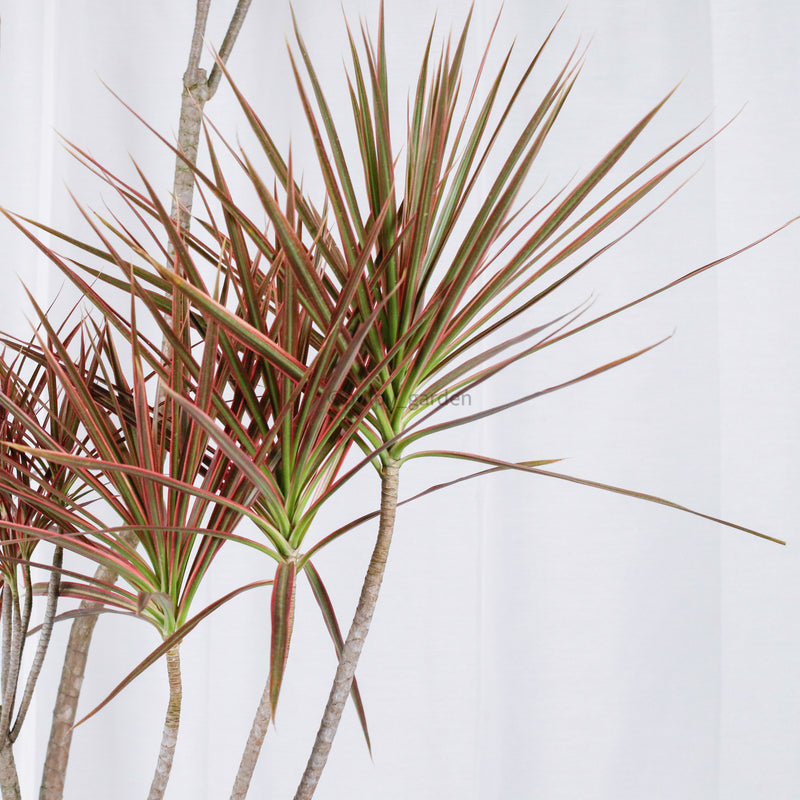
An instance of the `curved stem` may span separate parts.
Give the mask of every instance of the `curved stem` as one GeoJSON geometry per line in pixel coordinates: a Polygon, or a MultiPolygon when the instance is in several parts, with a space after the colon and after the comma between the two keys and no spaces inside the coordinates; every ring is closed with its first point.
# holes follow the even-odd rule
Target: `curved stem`
{"type": "Polygon", "coordinates": [[[187,77],[193,75],[198,69],[202,51],[203,42],[211,0],[197,0],[194,28],[186,73],[187,77]]]}
{"type": "Polygon", "coordinates": [[[267,732],[271,716],[271,681],[268,673],[267,679],[253,722],[231,793],[230,800],[245,800],[255,767],[258,760],[262,745],[267,732]]]}
{"type": "MultiPolygon", "coordinates": [[[[2,710],[0,714],[0,734],[3,746],[10,745],[9,733],[12,720],[12,710],[14,706],[19,679],[19,675],[24,634],[22,630],[22,617],[18,592],[13,587],[10,594],[11,604],[11,631],[9,661],[9,667],[2,700],[2,710]]],[[[4,601],[8,598],[4,594],[4,601]]]]}
{"type": "Polygon", "coordinates": [[[161,800],[167,785],[172,766],[179,728],[182,694],[179,649],[179,644],[167,651],[166,656],[169,685],[169,699],[165,719],[160,752],[155,772],[147,800],[161,800]]]}
{"type": "Polygon", "coordinates": [[[29,627],[33,604],[33,588],[30,566],[26,564],[22,566],[24,579],[25,593],[25,599],[23,609],[20,629],[22,632],[22,641],[19,654],[20,660],[24,651],[26,635],[29,627]]]}
{"type": "MultiPolygon", "coordinates": [[[[63,551],[62,547],[56,547],[53,558],[53,568],[48,586],[47,602],[36,651],[29,673],[25,689],[10,736],[12,742],[16,740],[18,736],[32,699],[34,689],[39,677],[48,648],[52,632],[58,601],[61,574],[60,570],[63,559],[63,551]]],[[[23,630],[27,631],[27,625],[23,630]]]]}
{"type": "MultiPolygon", "coordinates": [[[[226,33],[221,47],[218,54],[219,61],[225,64],[232,50],[250,6],[252,0],[239,0],[226,33]]],[[[219,84],[222,74],[219,63],[215,63],[208,78],[208,86],[209,98],[214,95],[219,84]]]]}
{"type": "Polygon", "coordinates": [[[12,605],[11,594],[11,588],[8,582],[5,582],[2,589],[2,610],[1,615],[2,635],[2,655],[0,659],[2,663],[0,682],[0,698],[4,697],[6,690],[10,668],[11,638],[11,609],[12,605]]]}
{"type": "Polygon", "coordinates": [[[374,548],[352,624],[342,651],[333,684],[311,755],[293,800],[311,800],[327,760],[352,683],[356,668],[372,619],[384,573],[394,528],[398,496],[399,464],[390,460],[382,469],[381,508],[378,537],[374,548]]]}

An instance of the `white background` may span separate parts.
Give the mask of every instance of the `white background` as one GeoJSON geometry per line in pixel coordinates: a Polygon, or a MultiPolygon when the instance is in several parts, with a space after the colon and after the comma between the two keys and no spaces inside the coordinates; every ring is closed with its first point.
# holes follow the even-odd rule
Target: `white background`
{"type": "MultiPolygon", "coordinates": [[[[482,408],[552,384],[674,333],[669,341],[638,362],[505,415],[448,443],[510,459],[565,457],[564,471],[660,495],[787,539],[786,549],[671,510],[530,476],[497,476],[448,491],[402,510],[380,607],[358,672],[371,726],[375,763],[366,753],[352,709],[348,710],[317,796],[321,799],[529,798],[598,800],[795,798],[800,795],[800,664],[797,468],[797,246],[800,229],[791,229],[757,249],[609,324],[518,367],[472,398],[482,408]]],[[[639,295],[757,238],[800,212],[799,10],[787,3],[573,0],[558,30],[537,87],[552,77],[580,37],[589,47],[583,74],[532,182],[553,187],[590,168],[623,133],[680,81],[681,85],[628,164],[631,168],[711,113],[706,135],[746,105],[738,119],[695,160],[700,172],[667,208],[589,270],[561,310],[594,292],[596,312],[639,295]]],[[[131,154],[168,198],[173,160],[102,85],[103,80],[160,131],[173,135],[195,6],[190,1],[0,0],[0,204],[79,231],[64,183],[88,206],[102,207],[101,190],[60,150],[56,130],[129,177],[131,154]]],[[[253,594],[204,624],[183,646],[185,684],[183,727],[168,798],[226,798],[266,672],[268,596],[253,594]]],[[[76,733],[66,797],[142,798],[156,758],[167,688],[159,664],[76,733]]],[[[281,706],[253,783],[252,797],[290,798],[310,748],[336,662],[309,592],[303,591],[281,706]]],[[[309,152],[283,41],[292,29],[287,4],[255,0],[229,66],[282,147],[292,138],[296,164],[309,163],[309,152]]],[[[405,103],[435,10],[440,34],[463,23],[467,3],[386,0],[389,58],[396,100],[395,142],[402,140],[405,103]]],[[[43,304],[54,297],[62,281],[6,223],[1,229],[3,329],[25,336],[29,307],[17,275],[43,304]]],[[[157,641],[147,626],[109,617],[100,622],[81,707],[88,711],[157,641]]],[[[347,41],[339,2],[296,0],[293,8],[342,119],[350,112],[342,75],[347,41]]],[[[511,74],[518,75],[562,9],[558,1],[507,1],[490,64],[517,38],[511,74]]],[[[365,526],[318,560],[345,625],[350,618],[374,532],[365,526]]],[[[36,795],[65,628],[50,655],[39,698],[17,754],[26,798],[36,795]]],[[[271,567],[252,554],[223,551],[200,603],[271,567]]],[[[373,506],[378,489],[369,475],[319,520],[316,535],[373,506]]],[[[473,70],[498,10],[496,2],[477,1],[467,68],[473,70]]],[[[224,85],[206,111],[226,132],[246,138],[245,126],[224,85]]],[[[400,488],[406,496],[454,471],[415,463],[404,472],[400,488]]],[[[233,3],[215,0],[207,37],[218,46],[233,3]]],[[[344,2],[352,22],[362,13],[374,30],[377,3],[344,2]]]]}

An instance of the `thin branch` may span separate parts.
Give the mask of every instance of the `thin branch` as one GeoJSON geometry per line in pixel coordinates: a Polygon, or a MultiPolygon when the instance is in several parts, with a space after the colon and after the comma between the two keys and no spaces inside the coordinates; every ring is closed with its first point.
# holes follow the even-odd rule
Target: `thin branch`
{"type": "Polygon", "coordinates": [[[209,10],[211,0],[197,0],[197,5],[195,23],[188,62],[187,70],[184,76],[184,82],[187,87],[195,83],[195,76],[199,68],[200,59],[202,54],[203,43],[209,10]]]}
{"type": "Polygon", "coordinates": [[[25,634],[29,628],[33,604],[33,587],[30,566],[24,563],[23,570],[25,589],[25,601],[21,624],[22,639],[19,656],[21,661],[21,659],[25,644],[25,634]]]}
{"type": "Polygon", "coordinates": [[[10,733],[10,738],[12,742],[16,740],[25,717],[27,713],[49,644],[54,623],[60,588],[60,570],[63,559],[63,551],[62,547],[56,547],[53,558],[53,569],[51,573],[48,587],[47,602],[36,651],[28,676],[27,682],[14,725],[10,733]]]}
{"type": "Polygon", "coordinates": [[[147,800],[162,800],[171,771],[179,728],[182,694],[179,649],[179,645],[174,645],[166,654],[169,688],[169,700],[165,720],[160,751],[156,769],[147,800]]]}
{"type": "Polygon", "coordinates": [[[271,716],[271,682],[268,675],[262,695],[241,760],[231,795],[229,800],[245,800],[256,764],[267,732],[271,716]]]}
{"type": "MultiPolygon", "coordinates": [[[[219,61],[224,65],[229,57],[238,36],[251,3],[251,0],[239,0],[218,54],[219,61]]],[[[208,94],[209,99],[215,94],[222,76],[222,72],[220,68],[219,63],[215,63],[212,69],[207,82],[208,94]]]]}
{"type": "Polygon", "coordinates": [[[2,677],[0,680],[0,698],[5,696],[10,666],[11,634],[11,588],[7,582],[3,585],[2,596],[2,677]]]}

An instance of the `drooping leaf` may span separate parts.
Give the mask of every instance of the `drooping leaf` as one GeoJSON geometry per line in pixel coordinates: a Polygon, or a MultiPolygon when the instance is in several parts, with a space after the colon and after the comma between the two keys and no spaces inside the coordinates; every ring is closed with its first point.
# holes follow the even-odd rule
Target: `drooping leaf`
{"type": "Polygon", "coordinates": [[[277,567],[273,585],[271,611],[270,686],[271,717],[274,723],[279,695],[287,661],[294,619],[296,568],[296,562],[281,562],[277,567]]]}
{"type": "MultiPolygon", "coordinates": [[[[324,584],[318,572],[309,559],[305,563],[303,568],[323,617],[329,633],[333,641],[337,657],[341,657],[344,641],[334,608],[324,584]]],[[[350,693],[358,716],[368,749],[371,755],[371,744],[366,717],[356,677],[354,677],[350,693]]]]}

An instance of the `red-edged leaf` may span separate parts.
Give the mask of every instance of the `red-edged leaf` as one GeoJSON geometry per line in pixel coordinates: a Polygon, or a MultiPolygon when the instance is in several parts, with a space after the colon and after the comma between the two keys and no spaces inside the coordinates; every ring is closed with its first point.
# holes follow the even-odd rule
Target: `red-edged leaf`
{"type": "MultiPolygon", "coordinates": [[[[477,421],[565,388],[572,386],[622,365],[643,355],[662,344],[670,337],[665,338],[649,346],[600,366],[575,378],[485,410],[421,429],[407,437],[403,437],[403,447],[428,435],[455,427],[477,421]]],[[[461,396],[504,368],[528,354],[526,351],[488,369],[465,387],[451,396],[450,401],[461,396]]],[[[434,409],[424,416],[419,422],[426,420],[441,408],[438,404],[434,409]]],[[[407,432],[417,427],[418,423],[408,427],[407,432]]]]}
{"type": "Polygon", "coordinates": [[[423,457],[439,457],[463,460],[527,472],[533,474],[557,479],[661,505],[693,515],[716,523],[785,546],[785,541],[735,523],[703,513],[655,495],[627,489],[609,484],[541,469],[524,462],[515,463],[476,454],[452,451],[423,451],[406,457],[405,460],[423,457]]]}
{"type": "MultiPolygon", "coordinates": [[[[77,609],[59,614],[53,618],[53,622],[65,621],[87,616],[97,616],[103,614],[112,614],[130,617],[137,618],[137,615],[131,612],[121,611],[100,606],[97,606],[93,608],[89,607],[77,609]]],[[[38,625],[28,630],[26,636],[29,637],[36,634],[42,629],[42,625],[38,625]]],[[[44,585],[41,591],[38,590],[38,584],[34,586],[36,594],[44,594],[44,585]]]]}
{"type": "MultiPolygon", "coordinates": [[[[344,534],[369,521],[380,516],[380,510],[376,510],[361,516],[338,528],[316,543],[300,560],[300,565],[304,568],[309,559],[330,543],[344,534]]],[[[504,471],[509,468],[497,466],[482,470],[431,486],[410,497],[398,502],[398,507],[457,484],[493,473],[504,471]]],[[[545,466],[556,463],[563,459],[545,459],[541,460],[521,462],[518,466],[545,466]]]]}
{"type": "Polygon", "coordinates": [[[216,301],[207,293],[197,288],[174,272],[159,266],[159,273],[184,293],[201,308],[204,313],[211,315],[227,328],[231,334],[247,345],[254,348],[274,366],[293,379],[303,378],[304,370],[303,365],[283,349],[263,335],[260,331],[234,315],[220,303],[216,301]]]}
{"type": "Polygon", "coordinates": [[[272,623],[270,661],[270,692],[271,714],[274,723],[277,704],[286,664],[293,625],[296,577],[296,562],[282,562],[277,566],[273,587],[271,606],[271,617],[272,623]]]}

